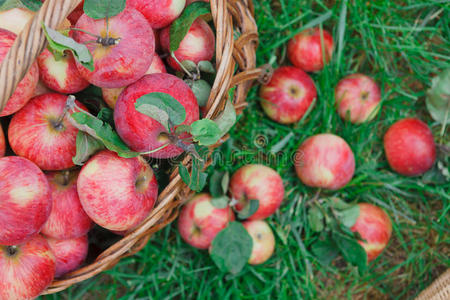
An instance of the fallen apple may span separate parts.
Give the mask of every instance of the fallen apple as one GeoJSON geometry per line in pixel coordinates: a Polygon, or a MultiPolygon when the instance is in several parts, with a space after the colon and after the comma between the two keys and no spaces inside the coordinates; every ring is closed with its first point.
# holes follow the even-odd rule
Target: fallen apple
{"type": "Polygon", "coordinates": [[[397,173],[407,176],[416,176],[424,173],[432,167],[436,159],[436,147],[432,132],[426,124],[420,120],[412,118],[407,118],[398,121],[389,128],[384,137],[384,147],[387,159],[390,166],[397,173]]]}
{"type": "Polygon", "coordinates": [[[211,202],[212,197],[209,194],[203,193],[193,196],[182,208],[178,220],[178,230],[182,238],[189,244],[194,247],[201,249],[208,249],[218,233],[228,225],[228,223],[234,220],[234,214],[230,207],[228,207],[221,209],[214,207],[211,202]]]}
{"type": "Polygon", "coordinates": [[[271,229],[265,221],[259,220],[253,221],[246,221],[242,223],[252,238],[253,246],[251,256],[248,263],[252,265],[256,265],[261,264],[268,260],[272,255],[274,251],[275,247],[275,238],[273,233],[271,229]]]}
{"type": "Polygon", "coordinates": [[[342,188],[352,179],[355,169],[355,161],[353,152],[345,140],[338,136],[331,134],[318,134],[307,139],[301,144],[297,151],[294,162],[297,174],[300,180],[307,186],[335,190],[342,188]]]}

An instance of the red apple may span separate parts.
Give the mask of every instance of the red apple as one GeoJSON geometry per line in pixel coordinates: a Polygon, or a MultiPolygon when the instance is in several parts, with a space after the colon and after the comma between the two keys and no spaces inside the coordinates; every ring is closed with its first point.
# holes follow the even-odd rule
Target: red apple
{"type": "Polygon", "coordinates": [[[6,148],[5,139],[3,131],[1,124],[0,125],[0,158],[4,156],[5,154],[6,148]]]}
{"type": "Polygon", "coordinates": [[[0,245],[0,300],[25,299],[33,299],[39,296],[50,284],[53,281],[55,272],[55,258],[47,242],[43,237],[36,235],[26,242],[16,246],[4,246],[0,245]]]}
{"type": "MultiPolygon", "coordinates": [[[[70,122],[66,117],[62,118],[64,110],[66,104],[67,96],[55,93],[51,93],[35,97],[22,109],[14,115],[9,126],[8,133],[8,137],[11,148],[18,155],[26,158],[37,164],[42,170],[63,170],[74,166],[72,158],[76,153],[76,138],[78,131],[70,122]]],[[[87,110],[81,103],[76,102],[79,107],[87,110]]]]}
{"type": "Polygon", "coordinates": [[[16,245],[24,242],[32,236],[39,232],[49,216],[52,205],[51,195],[49,185],[45,176],[41,170],[34,164],[30,161],[24,158],[13,156],[0,158],[0,245],[16,245]]]}
{"type": "MultiPolygon", "coordinates": [[[[124,87],[122,88],[102,88],[102,92],[103,98],[107,105],[112,109],[114,109],[116,104],[117,100],[121,93],[125,88],[124,87]]],[[[147,70],[146,75],[148,74],[163,73],[167,73],[164,63],[158,55],[154,55],[153,61],[149,69],[147,70]]]]}
{"type": "Polygon", "coordinates": [[[47,238],[50,247],[56,259],[56,266],[55,277],[60,277],[65,274],[75,270],[83,263],[86,258],[88,251],[88,238],[86,235],[77,238],[64,240],[60,240],[51,238],[47,238]]]}
{"type": "MultiPolygon", "coordinates": [[[[8,101],[4,109],[0,113],[0,117],[10,115],[16,112],[22,108],[30,99],[32,97],[39,78],[39,72],[38,68],[37,63],[33,63],[29,71],[25,75],[18,85],[15,91],[8,101]]],[[[0,28],[0,65],[6,56],[9,50],[13,44],[16,37],[15,34],[7,30],[0,28]]]]}
{"type": "Polygon", "coordinates": [[[323,41],[324,49],[322,49],[321,36],[319,28],[311,28],[303,31],[294,36],[288,43],[288,57],[293,65],[307,72],[316,72],[322,70],[324,66],[324,62],[327,63],[331,60],[333,49],[333,39],[329,31],[323,30],[323,41]],[[323,53],[325,53],[325,57],[323,57],[323,53]]]}
{"type": "Polygon", "coordinates": [[[368,261],[375,259],[384,249],[387,245],[392,233],[392,227],[390,219],[386,212],[380,208],[371,204],[365,203],[359,203],[360,213],[355,224],[350,228],[354,232],[358,232],[364,241],[359,242],[366,252],[368,256],[368,261]]]}
{"type": "Polygon", "coordinates": [[[338,136],[331,134],[319,134],[309,138],[303,142],[297,151],[295,159],[295,166],[297,174],[301,181],[306,185],[313,187],[335,190],[342,188],[352,179],[355,168],[355,161],[353,152],[345,140],[338,136]]]}
{"type": "Polygon", "coordinates": [[[375,81],[371,77],[361,74],[356,73],[348,76],[339,81],[339,82],[335,89],[335,101],[339,115],[343,118],[357,124],[370,120],[374,118],[379,109],[379,103],[381,100],[381,93],[379,88],[375,81]]]}
{"type": "Polygon", "coordinates": [[[432,167],[436,159],[436,148],[432,132],[426,124],[418,119],[407,118],[397,122],[389,128],[384,137],[384,148],[388,162],[391,168],[398,173],[407,176],[416,176],[424,173],[432,167]]]}
{"type": "Polygon", "coordinates": [[[219,232],[227,226],[229,222],[234,221],[234,214],[230,207],[220,209],[213,206],[211,202],[212,197],[209,194],[203,193],[194,196],[183,206],[178,219],[178,229],[181,236],[187,243],[194,247],[201,249],[208,249],[214,239],[219,232]]]}
{"type": "MultiPolygon", "coordinates": [[[[153,32],[143,15],[133,8],[125,8],[125,10],[113,17],[109,18],[109,38],[115,39],[115,43],[112,45],[97,43],[88,43],[97,39],[85,33],[78,31],[74,31],[74,38],[77,42],[86,43],[93,56],[95,68],[92,72],[77,62],[77,66],[81,75],[88,81],[93,84],[100,87],[113,88],[124,87],[136,81],[143,76],[150,66],[152,62],[155,51],[155,44],[153,32]]],[[[106,41],[107,25],[104,19],[95,20],[83,14],[77,22],[76,27],[102,37],[106,41]]]]}
{"type": "Polygon", "coordinates": [[[247,220],[257,220],[264,219],[272,215],[280,206],[283,200],[285,191],[281,177],[276,171],[266,166],[257,164],[250,164],[242,167],[235,172],[231,178],[230,183],[230,193],[233,199],[237,200],[238,202],[235,207],[236,211],[241,211],[248,203],[248,201],[253,199],[259,201],[259,209],[247,220]]]}
{"type": "Polygon", "coordinates": [[[92,224],[91,220],[85,212],[82,207],[78,196],[76,183],[78,176],[78,172],[61,171],[63,172],[55,172],[46,174],[52,194],[53,203],[51,212],[47,221],[41,231],[42,234],[57,239],[71,239],[86,235],[90,229],[92,224]]]}
{"type": "Polygon", "coordinates": [[[46,86],[41,80],[39,80],[34,91],[33,96],[34,97],[49,93],[53,93],[55,91],[53,91],[46,86]]]}
{"type": "Polygon", "coordinates": [[[66,52],[64,57],[59,60],[56,60],[52,53],[46,48],[37,59],[39,67],[40,78],[46,86],[55,91],[62,93],[69,94],[76,93],[86,88],[90,83],[83,78],[82,78],[76,66],[76,62],[71,52],[66,52]]]}
{"type": "MultiPolygon", "coordinates": [[[[201,61],[209,61],[213,59],[215,48],[215,36],[210,26],[203,19],[199,18],[194,21],[194,22],[186,35],[180,44],[179,48],[174,53],[177,59],[181,62],[188,60],[192,61],[196,64],[201,61]]],[[[160,36],[161,45],[165,51],[170,51],[170,26],[161,31],[160,36]]],[[[167,61],[172,68],[181,72],[181,68],[178,64],[172,57],[168,57],[167,61]]]]}
{"type": "Polygon", "coordinates": [[[306,73],[299,69],[294,67],[285,66],[277,69],[274,73],[269,83],[262,86],[260,91],[261,105],[268,116],[272,119],[280,123],[285,124],[295,123],[300,121],[317,96],[316,88],[312,79],[306,73]]]}
{"type": "Polygon", "coordinates": [[[251,256],[248,262],[249,264],[256,265],[261,264],[268,260],[272,255],[274,251],[275,247],[275,238],[273,233],[271,229],[265,221],[259,220],[253,221],[246,221],[242,223],[252,238],[253,246],[251,256]]]}
{"type": "Polygon", "coordinates": [[[77,183],[77,189],[82,206],[90,218],[99,225],[110,230],[117,231],[126,231],[133,228],[141,223],[149,214],[153,207],[157,197],[158,189],[156,178],[151,168],[148,164],[142,157],[128,158],[122,158],[113,152],[105,150],[97,154],[88,161],[83,167],[79,175],[77,183]]]}
{"type": "MultiPolygon", "coordinates": [[[[187,84],[177,77],[169,74],[161,73],[157,74],[146,75],[140,80],[126,88],[121,94],[116,104],[114,116],[117,131],[120,136],[134,151],[146,152],[160,147],[169,142],[166,136],[167,131],[159,122],[137,111],[134,106],[137,99],[146,94],[154,92],[160,92],[169,94],[182,104],[186,112],[186,119],[182,124],[189,125],[198,120],[199,116],[199,108],[194,94],[187,84]]],[[[160,150],[149,155],[155,158],[170,158],[181,154],[184,150],[179,147],[172,144],[160,150]]],[[[187,136],[181,135],[182,138],[187,136]]]]}
{"type": "Polygon", "coordinates": [[[150,24],[153,29],[159,29],[170,25],[173,21],[179,17],[185,7],[186,0],[128,0],[127,3],[128,6],[133,7],[139,11],[143,14],[150,24]]]}

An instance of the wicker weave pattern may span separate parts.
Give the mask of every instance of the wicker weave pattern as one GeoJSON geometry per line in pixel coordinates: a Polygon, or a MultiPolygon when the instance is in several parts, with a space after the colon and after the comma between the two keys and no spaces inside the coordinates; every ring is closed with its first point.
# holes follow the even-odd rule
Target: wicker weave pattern
{"type": "MultiPolygon", "coordinates": [[[[252,0],[211,0],[212,18],[217,32],[216,41],[216,52],[217,74],[207,106],[209,118],[216,116],[224,109],[228,96],[228,91],[231,87],[236,86],[233,102],[239,114],[246,105],[245,99],[254,79],[258,78],[264,70],[256,68],[256,48],[258,44],[257,27],[253,17],[253,5],[252,0]],[[240,36],[235,40],[236,32],[240,36]],[[240,71],[236,74],[236,67],[240,71]]],[[[183,200],[187,199],[192,193],[182,181],[177,170],[171,175],[171,181],[159,196],[156,205],[151,214],[139,227],[106,250],[91,264],[67,275],[62,279],[54,281],[44,294],[52,294],[65,289],[74,284],[92,277],[112,267],[122,258],[132,255],[144,247],[153,233],[157,232],[175,219],[178,214],[178,209],[183,200]]],[[[46,0],[39,12],[20,34],[0,67],[0,112],[18,84],[42,50],[46,44],[41,22],[52,28],[57,27],[75,7],[79,4],[82,0],[46,0]]],[[[190,159],[186,158],[183,163],[190,169],[190,159]]],[[[225,141],[225,136],[213,149],[225,141]]]]}
{"type": "Polygon", "coordinates": [[[426,289],[420,293],[416,300],[450,300],[450,269],[446,269],[448,270],[438,278],[426,289]]]}

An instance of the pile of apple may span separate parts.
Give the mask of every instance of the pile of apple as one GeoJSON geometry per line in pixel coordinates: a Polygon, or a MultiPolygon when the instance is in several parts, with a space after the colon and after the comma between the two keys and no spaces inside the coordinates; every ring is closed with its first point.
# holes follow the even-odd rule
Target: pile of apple
{"type": "MultiPolygon", "coordinates": [[[[128,0],[123,11],[109,18],[94,19],[83,12],[82,2],[58,30],[62,32],[70,30],[69,36],[78,43],[86,45],[92,55],[94,68],[90,70],[68,50],[60,58],[50,49],[45,49],[19,84],[0,115],[6,134],[0,129],[0,299],[26,299],[37,297],[54,279],[78,268],[85,260],[88,250],[88,234],[94,223],[120,235],[134,229],[150,214],[158,195],[157,180],[146,158],[172,158],[184,152],[189,135],[184,131],[175,144],[170,142],[172,137],[158,121],[136,110],[135,103],[141,96],[151,93],[163,93],[171,96],[184,108],[186,116],[180,125],[189,125],[199,119],[199,99],[180,73],[175,76],[183,67],[180,62],[188,61],[195,64],[212,61],[215,48],[215,38],[212,28],[203,18],[197,18],[190,27],[175,52],[169,53],[171,39],[170,26],[182,13],[186,6],[186,0],[128,0]],[[127,158],[105,149],[106,143],[98,148],[81,168],[74,163],[74,156],[84,152],[78,147],[80,128],[87,128],[73,123],[73,112],[89,112],[86,106],[75,100],[73,111],[68,110],[68,95],[82,91],[92,84],[101,88],[104,100],[113,111],[113,126],[122,140],[136,155],[127,158]],[[6,140],[10,147],[6,149],[6,140]]],[[[34,12],[20,8],[0,12],[0,64],[5,57],[20,30],[33,17],[34,12]]]]}
{"type": "MultiPolygon", "coordinates": [[[[232,209],[238,212],[252,199],[259,201],[259,209],[242,223],[254,241],[249,264],[258,264],[267,260],[273,254],[275,239],[267,223],[261,220],[273,214],[283,201],[284,189],[280,175],[270,168],[259,165],[247,165],[238,170],[231,179],[229,195],[231,199],[226,207],[220,209],[214,203],[215,198],[208,194],[197,195],[182,209],[178,224],[180,234],[192,246],[202,249],[210,248],[216,237],[236,219],[232,209]]],[[[260,88],[261,107],[270,119],[282,124],[295,124],[307,117],[317,100],[317,91],[313,79],[305,72],[319,72],[331,59],[333,51],[333,38],[328,31],[317,28],[312,28],[300,32],[291,39],[288,45],[288,58],[294,66],[282,66],[275,70],[270,81],[260,88]]],[[[320,190],[336,191],[346,186],[352,179],[355,169],[355,159],[351,147],[344,139],[333,133],[327,132],[309,137],[300,144],[293,163],[298,177],[303,184],[320,190]]],[[[425,123],[415,118],[407,118],[394,123],[384,135],[384,148],[388,163],[393,170],[405,176],[416,176],[424,173],[432,167],[436,159],[436,148],[432,132],[425,123]]],[[[338,203],[333,200],[328,203],[333,207],[333,214],[342,216],[342,225],[347,228],[347,232],[357,233],[359,243],[366,253],[366,262],[373,260],[385,249],[391,236],[392,230],[391,220],[385,211],[379,207],[368,203],[360,203],[353,207],[342,201],[338,203]]],[[[368,122],[376,116],[381,107],[381,92],[376,82],[369,76],[357,73],[351,74],[340,80],[335,89],[335,102],[336,112],[346,121],[356,124],[368,122]]],[[[325,216],[319,211],[320,217],[318,221],[318,233],[323,229],[325,216]]],[[[328,247],[339,247],[333,242],[328,247]]],[[[324,99],[320,101],[331,101],[331,99],[324,99]]],[[[326,219],[334,217],[326,215],[326,219]]]]}

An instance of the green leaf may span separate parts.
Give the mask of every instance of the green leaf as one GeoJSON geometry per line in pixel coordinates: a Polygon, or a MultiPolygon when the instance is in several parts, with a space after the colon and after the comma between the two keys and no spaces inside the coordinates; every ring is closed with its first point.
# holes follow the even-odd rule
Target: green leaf
{"type": "Polygon", "coordinates": [[[314,206],[309,209],[308,214],[308,222],[312,230],[316,232],[321,232],[324,228],[324,216],[318,207],[314,206]]]}
{"type": "Polygon", "coordinates": [[[0,11],[4,11],[9,10],[15,8],[25,8],[25,7],[20,0],[0,0],[0,11]]]}
{"type": "Polygon", "coordinates": [[[367,270],[368,264],[368,260],[367,255],[364,249],[358,242],[355,238],[349,237],[338,232],[334,232],[332,236],[333,239],[342,255],[343,255],[344,259],[353,265],[358,267],[359,273],[362,274],[367,270]]]}
{"type": "Polygon", "coordinates": [[[206,105],[209,99],[211,91],[211,87],[207,81],[203,80],[193,80],[189,79],[185,81],[189,86],[193,92],[196,97],[198,105],[201,107],[207,106],[206,105]]]}
{"type": "Polygon", "coordinates": [[[187,169],[184,165],[180,163],[179,166],[179,173],[181,178],[185,184],[189,186],[191,181],[191,177],[187,169]]]}
{"type": "Polygon", "coordinates": [[[221,130],[217,124],[213,121],[209,119],[202,119],[191,124],[191,133],[193,137],[194,141],[198,142],[200,146],[201,145],[208,146],[215,144],[222,136],[221,130]]]}
{"type": "Polygon", "coordinates": [[[97,116],[97,118],[98,118],[104,122],[110,124],[112,127],[115,126],[114,121],[114,113],[112,109],[108,108],[105,107],[100,110],[97,116]]]}
{"type": "Polygon", "coordinates": [[[179,125],[185,121],[186,117],[186,112],[184,108],[175,98],[168,94],[159,92],[155,92],[144,95],[137,99],[135,106],[136,110],[143,114],[147,115],[160,123],[165,127],[167,131],[171,132],[171,127],[179,125]]]}
{"type": "Polygon", "coordinates": [[[213,197],[219,197],[226,194],[228,187],[229,177],[229,173],[224,171],[214,171],[210,178],[209,185],[210,192],[213,197]]]}
{"type": "Polygon", "coordinates": [[[76,142],[76,155],[72,158],[74,165],[83,165],[90,157],[98,151],[104,149],[104,146],[102,142],[96,139],[85,132],[79,131],[77,135],[76,142]]]}
{"type": "Polygon", "coordinates": [[[444,125],[441,136],[443,135],[445,126],[450,123],[450,68],[445,70],[435,77],[432,81],[432,87],[428,91],[426,101],[426,105],[429,112],[433,119],[438,122],[444,125]]]}
{"type": "Polygon", "coordinates": [[[327,265],[328,265],[337,257],[338,253],[337,246],[334,241],[329,238],[326,239],[322,241],[320,240],[316,242],[311,245],[311,251],[316,258],[317,258],[319,262],[326,266],[327,265]]]}
{"type": "MultiPolygon", "coordinates": [[[[193,22],[199,17],[203,15],[207,14],[211,12],[210,7],[210,3],[200,2],[194,2],[186,7],[180,17],[175,20],[172,24],[170,28],[170,51],[173,52],[178,50],[180,44],[188,32],[193,22]]],[[[93,0],[91,1],[97,1],[93,0]]]]}
{"type": "Polygon", "coordinates": [[[120,156],[126,158],[136,157],[140,155],[140,153],[132,151],[129,148],[120,138],[110,125],[95,117],[85,112],[75,112],[69,117],[75,122],[71,122],[80,130],[86,132],[103,143],[106,148],[117,153],[120,156]]]}
{"type": "Polygon", "coordinates": [[[229,203],[230,200],[228,196],[223,195],[218,197],[213,197],[211,200],[212,205],[217,208],[219,209],[223,209],[227,207],[229,203]]]}
{"type": "Polygon", "coordinates": [[[108,17],[112,17],[122,12],[125,8],[126,0],[101,0],[103,1],[95,0],[85,0],[83,9],[85,14],[94,19],[102,19],[108,17]]]}
{"type": "Polygon", "coordinates": [[[47,39],[49,48],[55,55],[55,57],[64,55],[64,51],[68,50],[72,52],[76,60],[78,61],[85,67],[91,71],[95,70],[94,69],[93,57],[86,46],[77,42],[71,38],[64,35],[55,30],[48,27],[43,23],[42,24],[43,29],[47,39]]]}
{"type": "Polygon", "coordinates": [[[198,66],[199,70],[206,73],[215,74],[216,72],[216,71],[213,65],[210,61],[200,61],[198,64],[198,66]]]}
{"type": "Polygon", "coordinates": [[[202,172],[203,166],[203,164],[198,162],[198,160],[194,159],[193,160],[192,169],[190,175],[186,167],[180,163],[179,166],[179,173],[184,183],[192,190],[198,192],[202,191],[204,187],[206,184],[207,177],[207,173],[202,172]]]}
{"type": "Polygon", "coordinates": [[[349,228],[351,228],[356,222],[356,221],[360,214],[360,209],[358,205],[355,205],[351,207],[340,212],[338,212],[339,221],[345,226],[349,228]]]}
{"type": "Polygon", "coordinates": [[[347,203],[340,198],[336,197],[329,197],[331,198],[326,198],[327,202],[334,208],[338,210],[344,210],[352,207],[353,205],[347,203]]]}
{"type": "Polygon", "coordinates": [[[187,132],[185,133],[190,133],[191,129],[191,126],[189,125],[180,125],[176,128],[175,133],[177,134],[181,134],[187,132]]]}
{"type": "Polygon", "coordinates": [[[41,8],[42,4],[42,2],[38,0],[21,0],[22,4],[32,11],[36,12],[37,11],[41,8]]]}
{"type": "Polygon", "coordinates": [[[251,199],[250,201],[249,199],[246,205],[242,210],[238,212],[238,218],[242,220],[246,219],[250,217],[258,210],[259,206],[259,201],[254,199],[251,199]]]}
{"type": "Polygon", "coordinates": [[[227,102],[224,109],[220,115],[214,120],[217,125],[219,126],[222,136],[229,132],[229,131],[233,126],[236,122],[236,111],[233,104],[232,105],[231,101],[227,101],[227,102]]]}
{"type": "Polygon", "coordinates": [[[186,68],[189,72],[196,72],[197,70],[197,66],[194,61],[189,60],[185,60],[180,63],[184,66],[182,67],[186,68]]]}
{"type": "Polygon", "coordinates": [[[212,243],[211,253],[211,257],[220,270],[234,274],[239,273],[244,267],[248,261],[251,255],[253,244],[252,238],[242,224],[238,222],[231,222],[227,227],[218,233],[212,243]]]}

